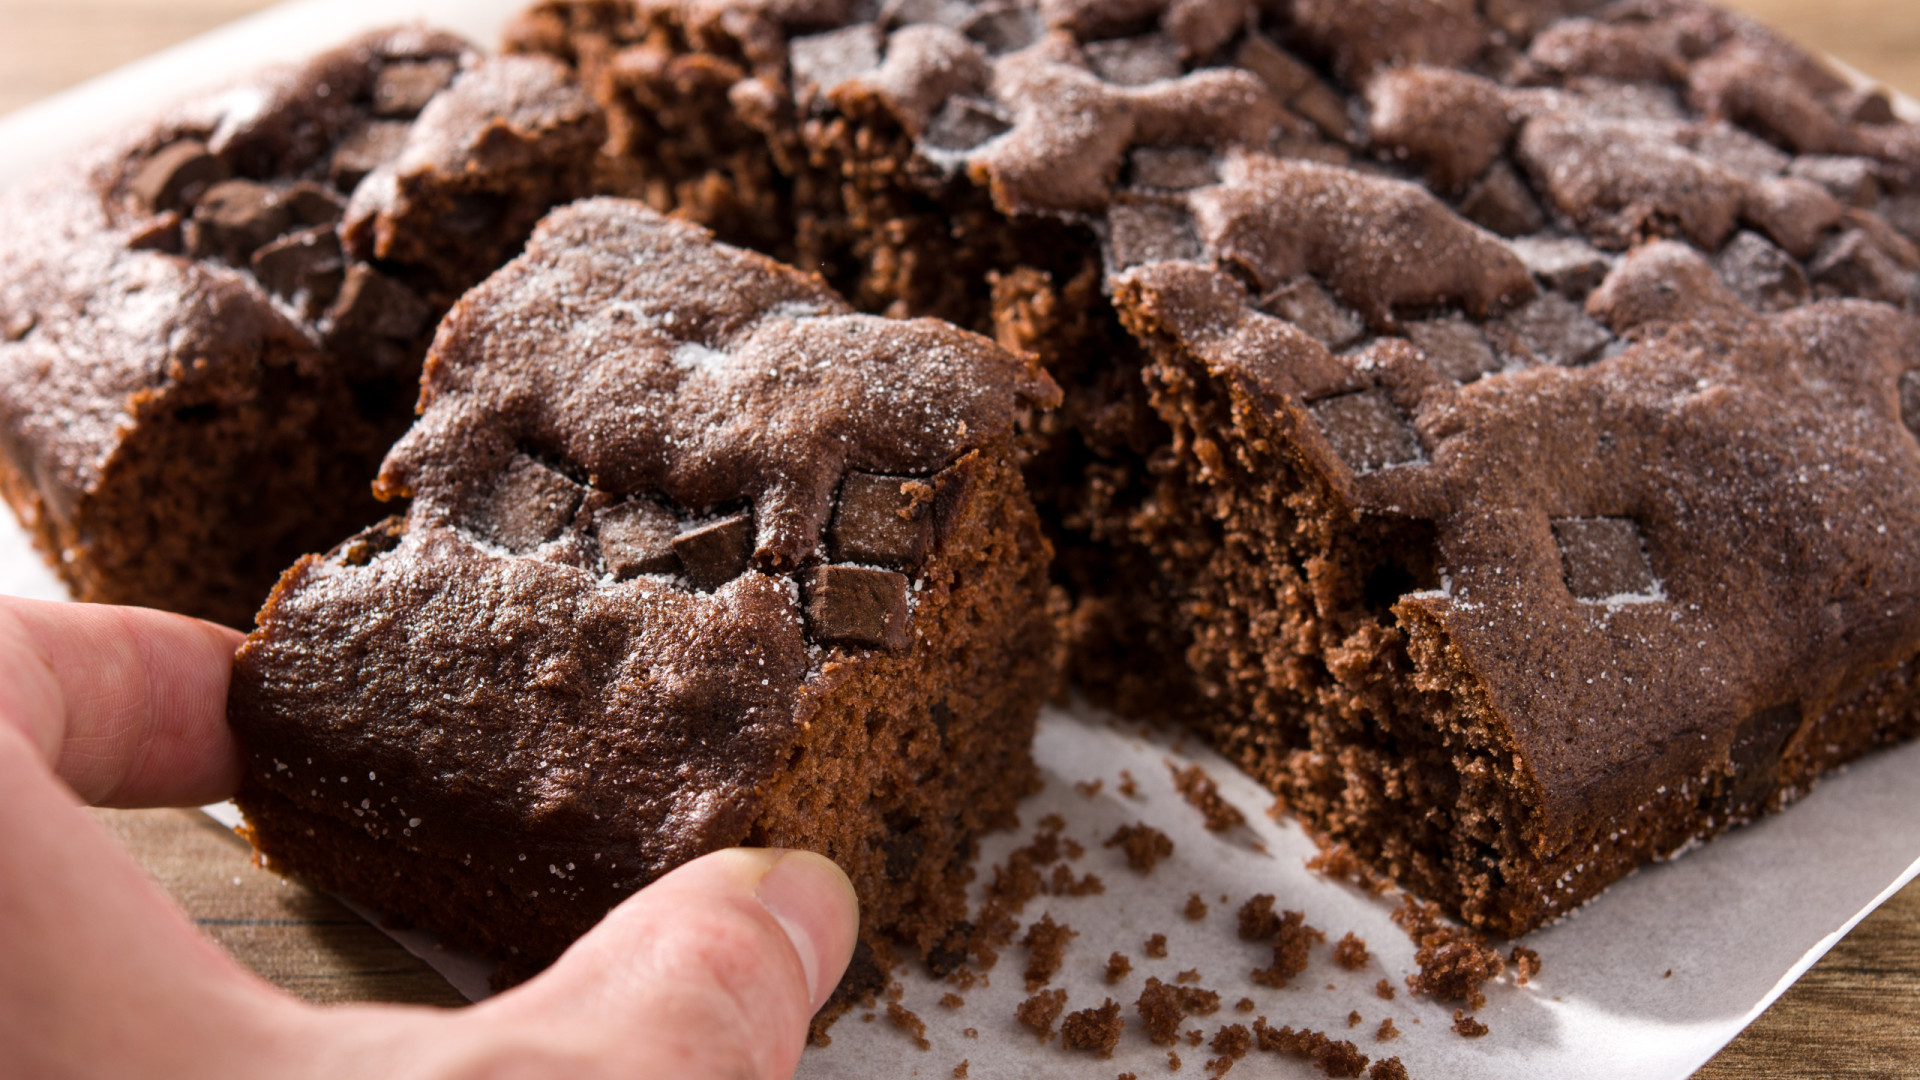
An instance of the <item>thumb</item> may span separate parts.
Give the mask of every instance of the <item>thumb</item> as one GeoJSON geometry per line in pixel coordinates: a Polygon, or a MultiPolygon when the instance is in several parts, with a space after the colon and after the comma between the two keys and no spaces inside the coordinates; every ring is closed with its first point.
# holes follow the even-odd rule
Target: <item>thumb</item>
{"type": "Polygon", "coordinates": [[[594,1075],[786,1079],[796,1067],[811,1017],[837,984],[852,955],[858,928],[858,906],[850,881],[835,864],[812,852],[740,848],[718,851],[681,866],[620,905],[539,977],[499,998],[493,1021],[531,1021],[533,1038],[551,1038],[557,1024],[575,1037],[574,1051],[605,1049],[594,1075]]]}

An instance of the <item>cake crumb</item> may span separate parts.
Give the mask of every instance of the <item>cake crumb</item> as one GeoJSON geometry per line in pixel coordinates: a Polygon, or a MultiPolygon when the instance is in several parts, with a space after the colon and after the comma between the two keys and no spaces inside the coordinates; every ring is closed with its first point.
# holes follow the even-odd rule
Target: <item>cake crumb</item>
{"type": "Polygon", "coordinates": [[[1291,979],[1308,969],[1310,949],[1313,943],[1324,940],[1324,933],[1305,923],[1303,912],[1285,911],[1282,916],[1274,940],[1273,964],[1267,968],[1254,970],[1250,977],[1258,984],[1276,988],[1284,988],[1291,979]]]}
{"type": "Polygon", "coordinates": [[[964,1060],[956,1065],[952,1071],[951,1075],[957,1080],[965,1080],[968,1076],[969,1060],[964,1060]]]}
{"type": "Polygon", "coordinates": [[[1190,1029],[1184,1033],[1184,1038],[1190,1046],[1201,1046],[1205,1039],[1204,1032],[1199,1028],[1190,1029]]]}
{"type": "Polygon", "coordinates": [[[1123,769],[1119,772],[1120,780],[1116,788],[1123,796],[1130,798],[1138,798],[1138,791],[1137,782],[1129,770],[1123,769]]]}
{"type": "Polygon", "coordinates": [[[1115,951],[1109,957],[1105,973],[1105,980],[1108,985],[1116,984],[1132,972],[1132,964],[1130,958],[1121,952],[1115,951]]]}
{"type": "Polygon", "coordinates": [[[1070,926],[1054,922],[1049,913],[1044,913],[1040,920],[1030,925],[1021,944],[1029,950],[1029,960],[1025,970],[1026,988],[1031,993],[1046,985],[1062,966],[1064,951],[1068,942],[1078,934],[1070,926]]]}
{"type": "Polygon", "coordinates": [[[1383,1000],[1393,1001],[1396,996],[1396,990],[1390,980],[1383,978],[1376,983],[1375,990],[1375,995],[1383,1000]]]}
{"type": "Polygon", "coordinates": [[[1201,921],[1207,916],[1209,909],[1203,898],[1197,893],[1191,893],[1184,909],[1184,916],[1191,921],[1201,921]]]}
{"type": "MultiPolygon", "coordinates": [[[[1531,979],[1538,974],[1541,968],[1541,960],[1537,952],[1524,946],[1515,945],[1509,955],[1516,972],[1516,985],[1527,986],[1531,979]]],[[[1666,977],[1671,977],[1672,972],[1669,968],[1666,977]]]]}
{"type": "Polygon", "coordinates": [[[1166,936],[1162,933],[1156,933],[1149,938],[1144,947],[1145,954],[1151,958],[1165,958],[1168,954],[1166,936]]]}
{"type": "Polygon", "coordinates": [[[1062,843],[1066,857],[1070,861],[1075,861],[1081,858],[1085,853],[1085,847],[1071,837],[1063,839],[1062,843]]]}
{"type": "Polygon", "coordinates": [[[1077,782],[1073,785],[1076,791],[1083,797],[1087,799],[1092,799],[1098,796],[1103,787],[1104,782],[1100,777],[1087,781],[1077,782]]]}
{"type": "Polygon", "coordinates": [[[877,1014],[870,1011],[863,1014],[862,1021],[869,1023],[873,1022],[876,1018],[877,1014]]]}
{"type": "Polygon", "coordinates": [[[1202,813],[1206,830],[1214,832],[1223,832],[1244,824],[1246,820],[1244,814],[1221,795],[1213,778],[1197,763],[1182,770],[1169,760],[1168,764],[1176,788],[1187,802],[1202,813]]]}
{"type": "Polygon", "coordinates": [[[1066,990],[1055,989],[1038,993],[1028,998],[1017,1007],[1015,1016],[1019,1023],[1033,1031],[1043,1043],[1052,1037],[1055,1023],[1063,1011],[1067,997],[1066,990]]]}
{"type": "Polygon", "coordinates": [[[1125,1027],[1120,1005],[1109,997],[1100,1007],[1081,1010],[1069,1015],[1061,1025],[1062,1042],[1065,1048],[1095,1053],[1103,1059],[1111,1057],[1125,1027]]]}
{"type": "Polygon", "coordinates": [[[1135,1073],[1128,1072],[1119,1074],[1116,1078],[1116,1080],[1139,1080],[1135,1073]]]}
{"type": "Polygon", "coordinates": [[[1076,897],[1105,894],[1104,882],[1098,876],[1090,872],[1076,879],[1068,866],[1063,862],[1054,866],[1049,890],[1053,895],[1076,897]]]}
{"type": "Polygon", "coordinates": [[[1196,984],[1201,981],[1201,976],[1197,969],[1190,969],[1177,973],[1174,980],[1176,984],[1196,984]]]}
{"type": "Polygon", "coordinates": [[[1214,991],[1168,984],[1155,977],[1149,977],[1141,994],[1135,1003],[1135,1009],[1150,1040],[1160,1046],[1174,1046],[1180,1037],[1179,1025],[1191,1014],[1211,1015],[1219,1009],[1219,995],[1214,991]]]}
{"type": "Polygon", "coordinates": [[[1376,1061],[1366,1073],[1367,1080],[1410,1080],[1408,1072],[1396,1056],[1376,1061]]]}
{"type": "Polygon", "coordinates": [[[1406,978],[1409,989],[1443,1000],[1463,1001],[1475,1009],[1482,1007],[1486,1000],[1480,986],[1504,972],[1505,963],[1500,954],[1474,932],[1445,922],[1438,905],[1421,901],[1410,894],[1403,894],[1402,906],[1392,913],[1393,920],[1401,926],[1417,946],[1415,959],[1421,970],[1406,978]]]}
{"type": "MultiPolygon", "coordinates": [[[[1664,978],[1671,978],[1673,973],[1672,969],[1668,969],[1663,977],[1664,978]]],[[[1520,982],[1523,986],[1526,980],[1523,977],[1520,982]]]]}
{"type": "Polygon", "coordinates": [[[956,1010],[964,1006],[965,1002],[960,995],[949,992],[944,994],[939,1000],[939,1004],[946,1008],[956,1010]]]}
{"type": "Polygon", "coordinates": [[[1351,971],[1356,971],[1366,966],[1370,959],[1370,953],[1365,941],[1350,931],[1344,935],[1334,947],[1333,958],[1341,968],[1351,971]]]}
{"type": "Polygon", "coordinates": [[[1280,918],[1274,911],[1275,896],[1271,894],[1256,894],[1248,899],[1238,910],[1238,931],[1240,939],[1254,941],[1271,939],[1279,932],[1280,918]]]}
{"type": "Polygon", "coordinates": [[[1398,1038],[1401,1033],[1396,1026],[1392,1017],[1387,1017],[1381,1022],[1375,1033],[1375,1041],[1391,1041],[1398,1038]]]}
{"type": "Polygon", "coordinates": [[[1257,1047],[1264,1052],[1281,1053],[1309,1060],[1327,1076],[1338,1078],[1353,1078],[1361,1076],[1370,1059],[1351,1042],[1333,1039],[1323,1033],[1308,1029],[1295,1032],[1291,1027],[1271,1028],[1262,1017],[1256,1020],[1253,1029],[1257,1047]]]}
{"type": "Polygon", "coordinates": [[[1121,826],[1105,843],[1104,847],[1121,847],[1130,868],[1143,875],[1151,874],[1157,864],[1172,855],[1174,848],[1172,841],[1162,832],[1143,823],[1121,826]]]}
{"type": "Polygon", "coordinates": [[[1177,1053],[1168,1052],[1168,1070],[1171,1072],[1178,1072],[1182,1067],[1182,1062],[1177,1053]]]}
{"type": "Polygon", "coordinates": [[[1463,1009],[1455,1009],[1454,1016],[1453,1031],[1467,1038],[1476,1038],[1486,1035],[1490,1029],[1484,1024],[1478,1021],[1473,1016],[1466,1014],[1463,1009]]]}
{"type": "Polygon", "coordinates": [[[1256,1004],[1251,998],[1243,997],[1236,1003],[1235,1008],[1237,1012],[1248,1013],[1255,1011],[1256,1004]]]}
{"type": "Polygon", "coordinates": [[[1057,834],[1065,829],[1066,825],[1065,819],[1057,813],[1048,813],[1038,820],[1037,827],[1041,833],[1057,834]]]}
{"type": "Polygon", "coordinates": [[[1350,1011],[1347,1020],[1347,1024],[1349,1028],[1357,1027],[1363,1020],[1362,1014],[1357,1011],[1350,1011]]]}
{"type": "Polygon", "coordinates": [[[1219,1028],[1208,1047],[1215,1053],[1223,1055],[1235,1060],[1243,1058],[1252,1049],[1253,1039],[1250,1030],[1243,1024],[1230,1024],[1219,1028]]]}
{"type": "Polygon", "coordinates": [[[1375,871],[1357,856],[1342,842],[1324,848],[1317,854],[1306,861],[1306,868],[1333,879],[1356,885],[1372,895],[1381,895],[1393,888],[1391,880],[1375,871]]]}
{"type": "Polygon", "coordinates": [[[961,1033],[963,1037],[970,1039],[978,1039],[978,1030],[972,1027],[963,1028],[961,1033]]]}
{"type": "Polygon", "coordinates": [[[1235,1061],[1232,1057],[1224,1057],[1208,1059],[1205,1064],[1205,1068],[1211,1080],[1218,1080],[1232,1070],[1235,1061]]]}
{"type": "Polygon", "coordinates": [[[886,1008],[887,1016],[895,1027],[908,1033],[917,1047],[923,1051],[930,1051],[931,1045],[925,1036],[926,1028],[925,1022],[912,1011],[893,1001],[888,1001],[886,1008]]]}

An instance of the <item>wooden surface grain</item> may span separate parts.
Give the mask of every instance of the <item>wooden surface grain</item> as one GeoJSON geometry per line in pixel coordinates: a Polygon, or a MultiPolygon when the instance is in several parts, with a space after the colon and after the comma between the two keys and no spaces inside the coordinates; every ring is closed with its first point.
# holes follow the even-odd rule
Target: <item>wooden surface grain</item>
{"type": "MultiPolygon", "coordinates": [[[[461,999],[432,970],[336,902],[251,866],[244,843],[195,811],[92,811],[211,938],[269,981],[313,1002],[399,1001],[456,1007],[461,999]]],[[[1696,1076],[1695,1080],[1920,1077],[1920,882],[1906,888],[1866,920],[1696,1076]]],[[[0,0],[0,113],[262,7],[262,0],[0,0]]],[[[1730,6],[1748,11],[1814,48],[1823,49],[1889,86],[1920,96],[1920,0],[1730,0],[1730,6]]]]}

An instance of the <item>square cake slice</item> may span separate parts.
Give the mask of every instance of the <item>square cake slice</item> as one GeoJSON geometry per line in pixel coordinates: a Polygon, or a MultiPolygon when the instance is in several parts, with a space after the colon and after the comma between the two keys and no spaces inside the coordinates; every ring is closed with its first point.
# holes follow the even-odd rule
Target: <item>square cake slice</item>
{"type": "Polygon", "coordinates": [[[869,991],[899,945],[925,954],[964,932],[963,872],[978,833],[1012,822],[1016,800],[1037,782],[1028,743],[1057,666],[1045,575],[1050,554],[1014,459],[1017,416],[1057,402],[1058,389],[1027,360],[937,320],[894,321],[855,313],[818,280],[622,199],[593,199],[552,213],[520,256],[459,302],[441,328],[425,369],[422,418],[387,458],[378,486],[388,498],[411,497],[408,512],[286,572],[238,658],[229,713],[249,765],[240,800],[252,840],[270,865],[501,960],[508,979],[547,964],[613,905],[677,864],[730,844],[804,847],[832,856],[851,876],[863,904],[863,949],[846,986],[869,991]]]}
{"type": "Polygon", "coordinates": [[[267,69],[158,118],[5,194],[0,211],[10,225],[0,239],[0,490],[78,599],[159,607],[246,627],[280,572],[301,553],[327,548],[382,517],[369,487],[385,452],[410,423],[421,361],[437,319],[459,295],[512,255],[547,208],[583,195],[605,131],[601,112],[558,62],[532,57],[485,59],[459,39],[421,29],[372,33],[300,64],[267,69]]]}

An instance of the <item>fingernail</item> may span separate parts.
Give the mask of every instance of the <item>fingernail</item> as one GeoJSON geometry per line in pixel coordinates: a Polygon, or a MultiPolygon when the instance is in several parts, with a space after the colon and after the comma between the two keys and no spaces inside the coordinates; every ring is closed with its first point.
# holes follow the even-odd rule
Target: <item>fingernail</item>
{"type": "Polygon", "coordinates": [[[850,880],[830,859],[808,851],[788,851],[762,877],[756,889],[756,898],[780,925],[799,956],[810,991],[810,1004],[816,1011],[833,990],[847,964],[858,922],[858,906],[850,880]]]}

